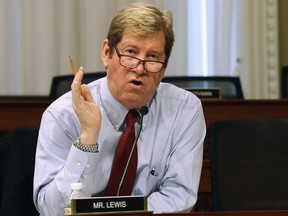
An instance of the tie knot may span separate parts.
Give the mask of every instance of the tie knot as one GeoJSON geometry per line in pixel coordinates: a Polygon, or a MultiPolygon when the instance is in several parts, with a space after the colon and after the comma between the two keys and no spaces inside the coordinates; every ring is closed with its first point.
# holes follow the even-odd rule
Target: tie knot
{"type": "Polygon", "coordinates": [[[126,121],[127,127],[134,127],[134,125],[136,121],[138,114],[138,112],[137,111],[133,109],[134,110],[129,110],[129,111],[126,117],[126,121]]]}

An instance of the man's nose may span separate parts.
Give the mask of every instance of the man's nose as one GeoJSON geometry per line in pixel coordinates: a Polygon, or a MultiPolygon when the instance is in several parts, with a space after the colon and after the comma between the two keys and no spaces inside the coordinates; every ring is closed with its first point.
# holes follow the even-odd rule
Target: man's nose
{"type": "Polygon", "coordinates": [[[140,61],[138,65],[135,69],[135,70],[137,74],[141,74],[146,73],[144,66],[145,62],[141,61],[140,61]]]}

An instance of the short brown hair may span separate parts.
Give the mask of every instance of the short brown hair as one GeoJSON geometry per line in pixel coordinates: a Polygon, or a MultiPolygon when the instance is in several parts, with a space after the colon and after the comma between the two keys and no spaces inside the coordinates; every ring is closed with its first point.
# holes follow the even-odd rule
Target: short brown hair
{"type": "Polygon", "coordinates": [[[124,31],[127,27],[134,33],[139,36],[144,36],[162,31],[165,35],[165,47],[164,49],[167,63],[171,54],[172,48],[174,43],[173,20],[171,12],[166,10],[162,11],[150,4],[140,3],[133,3],[120,10],[115,16],[111,22],[107,37],[110,50],[110,55],[112,55],[113,49],[122,39],[124,31]]]}

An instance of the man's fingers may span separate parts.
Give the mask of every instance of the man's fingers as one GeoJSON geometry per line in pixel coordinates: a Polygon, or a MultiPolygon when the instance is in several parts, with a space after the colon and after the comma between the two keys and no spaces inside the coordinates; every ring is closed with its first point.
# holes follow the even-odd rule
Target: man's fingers
{"type": "Polygon", "coordinates": [[[79,104],[81,102],[80,99],[81,94],[82,90],[81,89],[81,85],[84,73],[84,68],[82,67],[81,66],[75,76],[71,85],[72,94],[73,102],[75,105],[79,104]]]}
{"type": "Polygon", "coordinates": [[[75,89],[76,91],[76,89],[80,90],[81,89],[81,85],[84,73],[84,71],[83,67],[80,67],[78,71],[75,76],[71,85],[71,89],[75,89]]]}
{"type": "Polygon", "coordinates": [[[82,84],[81,88],[82,90],[82,95],[84,96],[85,100],[86,101],[90,102],[95,103],[95,102],[89,89],[87,85],[86,84],[82,84]]]}

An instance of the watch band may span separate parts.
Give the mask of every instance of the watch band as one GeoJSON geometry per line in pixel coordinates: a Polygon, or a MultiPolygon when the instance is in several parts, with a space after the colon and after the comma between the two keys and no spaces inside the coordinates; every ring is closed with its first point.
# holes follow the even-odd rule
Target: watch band
{"type": "Polygon", "coordinates": [[[98,143],[91,145],[86,145],[81,143],[80,137],[78,137],[75,143],[73,143],[74,146],[80,150],[85,151],[83,152],[88,152],[95,153],[99,152],[98,147],[99,146],[98,143]]]}

